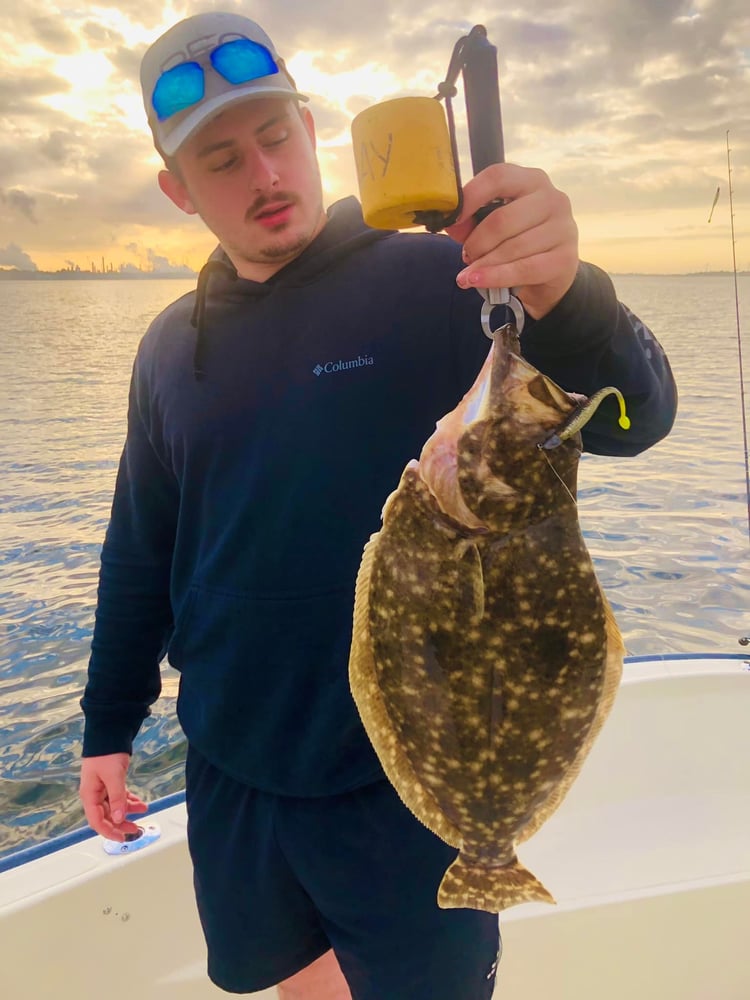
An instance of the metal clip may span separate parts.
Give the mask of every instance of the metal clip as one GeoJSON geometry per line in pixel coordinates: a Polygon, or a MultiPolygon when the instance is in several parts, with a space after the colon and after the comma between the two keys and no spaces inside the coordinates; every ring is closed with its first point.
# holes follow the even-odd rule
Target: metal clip
{"type": "Polygon", "coordinates": [[[491,328],[490,319],[492,313],[496,306],[504,306],[511,310],[514,317],[518,335],[522,332],[524,324],[524,311],[521,302],[512,294],[510,289],[504,288],[493,288],[489,289],[478,289],[484,300],[481,311],[481,322],[483,331],[488,338],[493,339],[496,331],[491,328]]]}

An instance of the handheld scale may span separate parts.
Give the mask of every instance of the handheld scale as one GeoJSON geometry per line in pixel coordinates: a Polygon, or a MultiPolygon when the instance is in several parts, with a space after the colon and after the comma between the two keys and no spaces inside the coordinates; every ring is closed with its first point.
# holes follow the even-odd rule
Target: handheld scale
{"type": "MultiPolygon", "coordinates": [[[[496,49],[488,40],[485,26],[475,25],[454,47],[445,80],[439,84],[436,98],[408,97],[383,102],[363,111],[352,120],[352,135],[364,220],[374,228],[401,229],[423,225],[432,233],[456,223],[462,208],[460,170],[452,102],[457,92],[455,84],[460,73],[463,77],[472,167],[474,176],[492,164],[505,162],[496,49]],[[445,115],[440,107],[439,100],[445,100],[445,115]]],[[[481,328],[492,341],[503,326],[510,325],[518,337],[524,326],[524,308],[510,288],[477,288],[484,299],[481,311],[481,328]],[[505,307],[504,323],[497,327],[492,326],[492,316],[497,307],[505,307]]],[[[605,397],[616,395],[621,413],[617,422],[624,431],[630,428],[625,401],[618,388],[605,387],[588,400],[584,399],[566,424],[538,446],[546,452],[555,448],[587,422],[605,397]]],[[[477,223],[504,203],[497,199],[475,212],[477,223]]]]}
{"type": "MultiPolygon", "coordinates": [[[[472,166],[474,176],[492,164],[505,162],[497,65],[497,49],[489,41],[485,27],[477,24],[455,44],[445,80],[439,84],[436,98],[408,97],[383,102],[361,112],[352,122],[352,135],[364,220],[375,228],[411,228],[422,225],[434,233],[456,222],[462,207],[460,172],[452,104],[459,73],[463,78],[472,166]],[[440,106],[440,100],[445,100],[445,115],[440,106]]],[[[503,306],[512,313],[518,333],[524,326],[523,306],[508,288],[477,289],[484,298],[481,314],[482,329],[492,339],[491,315],[497,306],[503,306]]],[[[495,200],[474,214],[478,222],[503,203],[495,200]]]]}

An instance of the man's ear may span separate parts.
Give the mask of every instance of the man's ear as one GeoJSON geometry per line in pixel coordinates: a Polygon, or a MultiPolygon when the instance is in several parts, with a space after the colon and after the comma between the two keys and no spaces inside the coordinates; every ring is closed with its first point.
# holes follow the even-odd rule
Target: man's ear
{"type": "Polygon", "coordinates": [[[197,210],[193,204],[186,187],[181,179],[175,174],[168,170],[164,169],[158,173],[158,182],[162,191],[179,209],[188,214],[197,214],[197,210]]]}

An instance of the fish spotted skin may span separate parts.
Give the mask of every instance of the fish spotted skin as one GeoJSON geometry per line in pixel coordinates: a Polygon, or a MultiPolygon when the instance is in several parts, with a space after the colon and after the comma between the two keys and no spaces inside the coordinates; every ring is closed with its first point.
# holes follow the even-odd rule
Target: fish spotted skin
{"type": "Polygon", "coordinates": [[[517,355],[511,329],[497,337],[479,378],[456,409],[441,420],[418,461],[410,462],[384,508],[382,529],[367,543],[358,575],[350,669],[352,691],[368,734],[389,778],[404,802],[427,827],[460,851],[437,891],[440,906],[500,910],[527,900],[554,901],[548,890],[518,862],[515,846],[533,834],[563,800],[613,702],[621,674],[623,650],[620,635],[597,580],[580,531],[574,495],[581,437],[575,436],[548,454],[537,447],[572,411],[577,403],[517,355]]]}

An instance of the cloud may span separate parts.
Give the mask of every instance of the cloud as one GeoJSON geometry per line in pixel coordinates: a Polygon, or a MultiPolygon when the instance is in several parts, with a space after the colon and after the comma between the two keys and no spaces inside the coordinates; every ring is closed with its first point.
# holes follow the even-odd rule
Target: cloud
{"type": "Polygon", "coordinates": [[[120,75],[122,79],[130,81],[135,87],[140,88],[140,63],[147,46],[143,45],[133,49],[120,45],[108,51],[108,58],[120,75]]]}
{"type": "Polygon", "coordinates": [[[92,47],[100,48],[117,47],[122,44],[124,40],[122,34],[94,20],[88,20],[83,25],[81,31],[86,42],[93,43],[92,47]]]}
{"type": "MultiPolygon", "coordinates": [[[[93,9],[112,10],[118,15],[127,17],[131,23],[152,31],[160,26],[165,17],[165,10],[166,4],[157,2],[145,4],[140,0],[97,0],[96,4],[89,5],[92,11],[88,16],[92,17],[93,9]]],[[[180,16],[180,9],[185,5],[181,2],[169,8],[169,14],[176,10],[175,22],[180,16]]],[[[225,9],[226,4],[223,0],[219,5],[221,9],[225,9]]],[[[210,7],[211,3],[203,2],[203,8],[210,7]]],[[[187,16],[186,12],[181,16],[187,16]]]]}
{"type": "Polygon", "coordinates": [[[192,269],[186,265],[176,265],[170,262],[167,257],[158,254],[149,247],[146,251],[147,259],[153,272],[169,274],[183,274],[190,277],[194,273],[192,269]]]}
{"type": "Polygon", "coordinates": [[[79,39],[74,33],[70,31],[60,19],[49,16],[37,16],[30,18],[30,24],[36,37],[45,47],[48,51],[67,54],[75,52],[79,49],[79,39]]]}
{"type": "MultiPolygon", "coordinates": [[[[725,176],[724,134],[731,127],[737,197],[750,189],[750,12],[747,0],[577,0],[533,0],[459,9],[445,0],[384,0],[373,6],[343,0],[252,0],[222,0],[220,7],[248,13],[266,27],[282,54],[310,70],[298,84],[311,95],[328,202],[353,191],[354,177],[347,137],[349,117],[378,100],[403,93],[431,94],[445,74],[455,41],[481,17],[498,52],[506,154],[513,161],[542,167],[571,198],[576,212],[629,218],[634,211],[657,217],[662,210],[705,214],[704,203],[725,176]]],[[[143,115],[138,84],[139,59],[176,7],[139,0],[107,0],[65,8],[58,0],[29,0],[4,12],[0,35],[13,57],[0,67],[0,189],[0,242],[27,247],[37,260],[41,253],[77,256],[96,246],[150,246],[158,264],[183,257],[181,246],[197,246],[199,223],[183,216],[161,195],[155,182],[157,167],[143,115]]],[[[463,92],[455,102],[463,161],[468,158],[463,92]]],[[[210,8],[212,0],[179,0],[177,18],[210,8]]],[[[121,250],[135,254],[145,267],[146,251],[121,250]]],[[[738,205],[738,221],[750,214],[738,205]]]]}
{"type": "Polygon", "coordinates": [[[36,224],[37,220],[34,214],[34,210],[36,202],[35,198],[18,189],[14,189],[6,192],[0,191],[0,201],[8,205],[30,221],[36,224]]]}
{"type": "Polygon", "coordinates": [[[29,270],[34,271],[39,270],[37,266],[28,254],[23,251],[19,246],[13,243],[9,243],[6,247],[0,247],[0,266],[15,268],[21,270],[29,270]]]}
{"type": "Polygon", "coordinates": [[[25,115],[35,115],[40,109],[38,98],[65,92],[70,89],[70,83],[55,74],[34,69],[29,70],[22,75],[11,73],[7,68],[4,76],[0,76],[0,109],[2,109],[2,116],[13,120],[25,115]]]}
{"type": "Polygon", "coordinates": [[[349,128],[350,118],[338,108],[321,97],[311,94],[310,97],[314,104],[314,117],[316,134],[318,138],[324,140],[336,137],[349,128]]]}
{"type": "Polygon", "coordinates": [[[91,20],[84,23],[81,32],[88,49],[104,52],[122,79],[137,85],[139,80],[139,69],[142,56],[148,46],[144,41],[134,45],[129,45],[121,33],[99,22],[91,20]]]}
{"type": "MultiPolygon", "coordinates": [[[[307,47],[325,49],[333,58],[342,47],[361,49],[374,40],[387,37],[390,11],[394,4],[389,0],[382,0],[375,4],[356,4],[349,0],[285,0],[283,5],[276,0],[254,0],[251,11],[243,0],[222,0],[221,9],[248,15],[261,24],[271,37],[281,55],[287,59],[295,50],[307,47]]],[[[203,0],[186,3],[184,16],[205,11],[209,5],[203,0]]]]}

